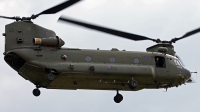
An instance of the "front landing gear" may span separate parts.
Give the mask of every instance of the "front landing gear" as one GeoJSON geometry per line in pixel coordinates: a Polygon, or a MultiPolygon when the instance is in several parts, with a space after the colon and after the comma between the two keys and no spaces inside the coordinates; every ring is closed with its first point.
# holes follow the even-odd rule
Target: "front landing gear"
{"type": "Polygon", "coordinates": [[[36,85],[36,90],[35,88],[32,92],[34,96],[38,97],[41,93],[39,89],[41,87],[38,85],[36,85]]]}
{"type": "Polygon", "coordinates": [[[119,93],[117,89],[117,93],[115,97],[114,96],[114,100],[116,103],[120,103],[123,99],[123,96],[120,94],[119,93]]]}

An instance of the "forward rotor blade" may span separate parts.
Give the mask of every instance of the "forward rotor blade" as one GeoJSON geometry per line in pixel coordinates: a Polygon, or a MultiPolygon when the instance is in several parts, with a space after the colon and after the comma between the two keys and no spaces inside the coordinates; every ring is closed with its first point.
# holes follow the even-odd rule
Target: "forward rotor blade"
{"type": "Polygon", "coordinates": [[[191,73],[193,77],[192,77],[185,83],[196,83],[197,79],[197,76],[198,72],[197,71],[195,72],[191,72],[191,73]],[[196,74],[196,80],[194,80],[194,78],[193,74],[196,74]]]}
{"type": "Polygon", "coordinates": [[[174,43],[179,40],[190,36],[200,32],[200,28],[193,30],[187,33],[181,37],[179,38],[175,38],[171,40],[171,42],[175,42],[174,43]]]}
{"type": "Polygon", "coordinates": [[[69,0],[53,7],[43,11],[43,12],[40,13],[36,15],[34,15],[30,18],[35,19],[36,18],[40,15],[45,14],[54,14],[70,6],[71,6],[76,3],[82,0],[69,0]]]}
{"type": "Polygon", "coordinates": [[[134,34],[124,32],[116,30],[103,27],[95,25],[90,24],[88,23],[77,21],[73,19],[71,19],[61,16],[58,21],[68,22],[73,24],[81,26],[95,30],[110,34],[122,37],[128,39],[137,41],[142,40],[151,40],[155,42],[157,42],[157,40],[153,39],[147,37],[134,34]]]}

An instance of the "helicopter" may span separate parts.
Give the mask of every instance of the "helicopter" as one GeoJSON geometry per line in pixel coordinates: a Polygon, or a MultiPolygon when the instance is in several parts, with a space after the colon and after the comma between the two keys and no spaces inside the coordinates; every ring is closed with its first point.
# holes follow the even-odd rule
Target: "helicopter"
{"type": "Polygon", "coordinates": [[[183,66],[180,60],[176,55],[172,44],[181,39],[183,39],[199,32],[200,29],[193,30],[178,38],[174,38],[169,41],[162,41],[159,39],[154,39],[138,35],[107,28],[79,21],[62,16],[59,19],[59,21],[71,23],[118,36],[128,39],[137,41],[144,40],[150,40],[157,43],[157,44],[148,48],[146,52],[130,51],[119,51],[118,49],[114,48],[110,50],[95,50],[67,48],[63,48],[64,42],[61,38],[58,37],[54,31],[42,27],[33,23],[31,20],[36,18],[41,15],[46,14],[53,14],[80,1],[81,0],[70,0],[46,10],[36,15],[32,15],[31,17],[10,17],[0,16],[2,18],[17,20],[10,24],[6,25],[6,31],[3,35],[5,38],[5,46],[4,59],[9,66],[18,72],[19,75],[33,83],[37,87],[33,91],[33,96],[39,96],[40,92],[39,88],[56,89],[85,89],[108,90],[116,90],[117,94],[114,98],[115,103],[119,103],[123,100],[123,96],[119,92],[120,90],[129,91],[135,91],[143,89],[152,89],[177,87],[191,80],[191,72],[183,66]]]}

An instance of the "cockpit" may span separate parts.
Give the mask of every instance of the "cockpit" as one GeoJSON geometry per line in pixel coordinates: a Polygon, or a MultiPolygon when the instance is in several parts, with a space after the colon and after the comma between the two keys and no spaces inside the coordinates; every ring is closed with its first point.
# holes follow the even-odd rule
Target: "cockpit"
{"type": "Polygon", "coordinates": [[[176,54],[176,59],[177,57],[179,61],[182,66],[185,66],[183,62],[179,56],[177,55],[176,54]]]}
{"type": "Polygon", "coordinates": [[[175,65],[179,66],[183,66],[183,65],[180,60],[176,59],[174,59],[174,61],[175,65]]]}
{"type": "Polygon", "coordinates": [[[174,62],[177,67],[178,71],[181,73],[185,74],[189,74],[190,75],[191,74],[189,70],[188,69],[184,67],[184,65],[179,56],[175,56],[178,58],[173,60],[175,61],[174,62]]]}

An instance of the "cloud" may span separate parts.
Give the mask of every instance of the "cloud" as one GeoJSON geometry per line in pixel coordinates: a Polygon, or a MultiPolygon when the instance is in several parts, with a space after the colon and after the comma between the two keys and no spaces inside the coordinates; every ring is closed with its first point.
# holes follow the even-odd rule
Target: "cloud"
{"type": "Polygon", "coordinates": [[[106,0],[85,0],[84,2],[83,0],[82,7],[85,9],[92,9],[100,6],[106,3],[108,1],[106,0]]]}
{"type": "Polygon", "coordinates": [[[0,12],[5,10],[5,3],[0,3],[0,12]]]}
{"type": "Polygon", "coordinates": [[[166,1],[167,0],[141,0],[143,3],[151,5],[156,4],[160,4],[166,1]]]}

